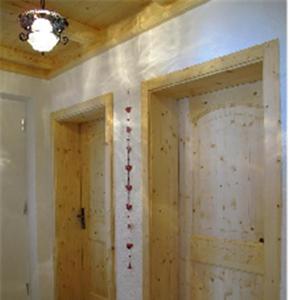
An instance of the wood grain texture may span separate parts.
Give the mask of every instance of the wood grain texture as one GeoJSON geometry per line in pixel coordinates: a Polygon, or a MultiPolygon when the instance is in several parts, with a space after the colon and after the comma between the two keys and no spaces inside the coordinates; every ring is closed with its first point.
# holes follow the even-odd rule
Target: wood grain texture
{"type": "Polygon", "coordinates": [[[48,79],[48,70],[43,69],[35,66],[34,67],[26,65],[16,63],[8,60],[2,59],[0,57],[0,69],[4,70],[5,71],[12,72],[20,74],[38,78],[48,79]]]}
{"type": "Polygon", "coordinates": [[[265,147],[264,151],[266,159],[264,168],[265,178],[264,196],[265,202],[265,214],[264,218],[265,224],[265,241],[266,245],[265,250],[265,281],[264,298],[268,300],[276,299],[280,299],[280,281],[281,259],[281,223],[282,201],[282,184],[281,180],[282,168],[281,124],[280,111],[279,66],[279,43],[276,41],[265,46],[263,74],[264,74],[263,85],[264,117],[266,130],[265,137],[265,147]]]}
{"type": "Polygon", "coordinates": [[[151,237],[150,250],[150,290],[151,288],[150,296],[152,300],[167,299],[176,300],[178,297],[178,236],[179,229],[178,218],[178,186],[173,182],[178,182],[178,120],[176,110],[176,103],[172,101],[163,101],[157,100],[152,102],[151,111],[151,128],[150,132],[151,140],[151,158],[150,165],[151,197],[150,209],[151,213],[150,233],[151,237]]]}
{"type": "Polygon", "coordinates": [[[51,59],[47,58],[44,60],[42,56],[36,54],[34,55],[28,52],[20,50],[14,47],[8,47],[0,46],[0,49],[1,59],[16,63],[18,63],[22,64],[26,66],[30,66],[35,67],[46,70],[52,69],[54,67],[54,63],[51,59]]]}
{"type": "Polygon", "coordinates": [[[54,176],[55,187],[56,227],[55,278],[57,284],[56,295],[57,300],[69,299],[76,300],[82,299],[81,293],[82,293],[80,277],[81,271],[82,233],[80,229],[80,225],[76,216],[78,213],[80,205],[80,157],[79,128],[77,124],[61,124],[54,121],[54,147],[55,151],[54,155],[55,159],[54,176]]]}
{"type": "MultiPolygon", "coordinates": [[[[231,298],[243,293],[243,287],[239,283],[246,280],[249,284],[257,278],[258,284],[251,285],[246,292],[250,299],[255,295],[263,300],[262,287],[264,268],[264,262],[263,177],[264,120],[263,116],[262,81],[246,84],[189,98],[189,111],[181,119],[183,123],[191,123],[191,129],[189,134],[183,142],[190,145],[191,158],[187,161],[187,168],[192,167],[192,174],[188,179],[192,187],[191,199],[192,203],[192,258],[193,274],[202,279],[202,297],[213,299],[222,293],[218,285],[210,286],[208,277],[203,274],[216,274],[218,268],[226,273],[220,288],[229,291],[228,282],[232,282],[238,286],[238,290],[231,289],[228,293],[231,298]],[[236,278],[230,280],[236,273],[236,278]]],[[[193,280],[192,289],[199,296],[201,290],[193,280]]]]}
{"type": "Polygon", "coordinates": [[[107,297],[106,272],[105,267],[106,263],[105,256],[105,185],[105,170],[104,166],[105,158],[105,135],[104,120],[95,120],[89,122],[81,123],[80,126],[81,176],[82,195],[81,196],[81,207],[84,207],[86,212],[86,228],[83,232],[83,236],[84,262],[81,277],[83,284],[83,299],[93,299],[98,296],[107,297]]]}
{"type": "Polygon", "coordinates": [[[198,78],[194,81],[186,82],[178,87],[178,86],[169,87],[166,89],[160,90],[158,94],[162,96],[171,98],[180,99],[187,96],[194,96],[221,90],[228,87],[240,85],[241,84],[255,82],[262,79],[262,63],[258,61],[257,63],[251,64],[233,69],[228,69],[219,73],[211,74],[208,77],[198,78]]]}
{"type": "Polygon", "coordinates": [[[176,0],[152,0],[154,3],[158,3],[160,5],[169,5],[169,4],[174,2],[176,0]]]}
{"type": "Polygon", "coordinates": [[[264,246],[262,243],[246,242],[235,240],[226,240],[196,236],[192,236],[192,260],[200,263],[219,266],[251,273],[264,274],[264,246]]]}
{"type": "Polygon", "coordinates": [[[239,299],[258,300],[262,299],[263,291],[263,276],[256,274],[247,273],[240,271],[215,266],[211,268],[205,264],[195,263],[193,266],[192,281],[197,283],[193,285],[191,299],[199,300],[214,299],[239,299]]]}
{"type": "Polygon", "coordinates": [[[193,155],[191,139],[192,133],[192,122],[185,122],[185,120],[190,120],[190,103],[189,98],[178,100],[179,120],[179,260],[179,299],[191,299],[192,277],[191,243],[192,241],[192,226],[193,204],[192,198],[193,192],[193,183],[191,179],[193,172],[193,167],[191,163],[193,155]]]}

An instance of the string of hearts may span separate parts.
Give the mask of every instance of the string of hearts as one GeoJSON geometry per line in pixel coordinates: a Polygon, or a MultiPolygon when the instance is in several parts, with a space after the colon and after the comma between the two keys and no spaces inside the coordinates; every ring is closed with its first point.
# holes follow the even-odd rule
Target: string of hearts
{"type": "MultiPolygon", "coordinates": [[[[126,209],[127,211],[127,229],[132,232],[133,226],[133,225],[131,221],[131,213],[133,209],[132,199],[131,198],[131,194],[133,187],[131,183],[131,178],[130,174],[133,168],[132,164],[131,163],[131,150],[132,152],[131,139],[132,127],[130,126],[130,122],[131,120],[130,115],[132,110],[132,106],[126,106],[125,110],[127,114],[127,123],[126,130],[127,138],[126,136],[127,145],[126,149],[127,157],[127,161],[125,167],[125,169],[127,173],[127,182],[125,186],[127,193],[126,209]]],[[[126,245],[126,247],[128,251],[128,269],[131,270],[133,269],[132,264],[132,250],[134,246],[133,242],[132,241],[128,241],[126,245]]]]}

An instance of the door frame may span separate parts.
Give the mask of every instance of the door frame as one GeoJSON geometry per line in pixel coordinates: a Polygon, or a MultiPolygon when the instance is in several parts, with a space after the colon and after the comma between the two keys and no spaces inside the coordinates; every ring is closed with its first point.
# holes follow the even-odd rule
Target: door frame
{"type": "MultiPolygon", "coordinates": [[[[264,283],[264,300],[275,300],[280,298],[281,240],[282,178],[281,180],[282,169],[281,122],[279,80],[279,40],[274,40],[200,64],[156,78],[142,82],[142,101],[141,105],[142,125],[142,184],[143,206],[143,300],[150,300],[150,244],[151,204],[150,193],[151,189],[150,166],[150,146],[151,142],[150,131],[150,111],[151,101],[155,101],[155,94],[163,93],[168,95],[168,99],[173,94],[174,99],[179,99],[190,95],[191,85],[197,83],[197,88],[202,80],[207,80],[218,75],[231,73],[236,69],[260,65],[262,70],[264,117],[265,138],[264,143],[265,156],[270,159],[264,163],[264,197],[265,201],[264,230],[265,245],[264,256],[264,268],[265,272],[264,283]]],[[[233,82],[236,86],[236,77],[233,82]]]]}
{"type": "MultiPolygon", "coordinates": [[[[51,133],[53,153],[53,160],[52,158],[54,173],[54,195],[53,201],[55,208],[55,215],[58,208],[55,204],[56,202],[56,189],[55,185],[56,179],[56,167],[57,161],[54,155],[54,139],[55,135],[54,126],[55,122],[68,122],[83,123],[97,119],[102,114],[104,114],[105,126],[105,157],[106,159],[105,166],[111,182],[106,182],[106,207],[105,219],[106,229],[106,257],[107,265],[106,263],[108,290],[108,300],[112,300],[116,299],[115,268],[115,249],[114,245],[115,237],[114,215],[115,207],[114,184],[113,147],[113,93],[109,93],[97,97],[54,112],[51,115],[52,135],[51,133]]],[[[57,236],[57,220],[55,220],[54,258],[54,274],[56,275],[57,267],[57,255],[58,251],[57,236]]],[[[56,276],[54,277],[54,297],[57,300],[58,282],[56,282],[56,276]]]]}

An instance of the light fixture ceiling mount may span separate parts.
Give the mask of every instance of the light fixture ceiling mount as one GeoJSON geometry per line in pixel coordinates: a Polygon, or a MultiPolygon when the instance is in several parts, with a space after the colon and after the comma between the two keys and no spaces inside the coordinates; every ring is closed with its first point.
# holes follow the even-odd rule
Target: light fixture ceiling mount
{"type": "Polygon", "coordinates": [[[19,34],[20,41],[27,41],[31,45],[33,49],[42,53],[51,51],[58,43],[67,44],[69,40],[67,36],[63,36],[62,34],[64,30],[69,24],[67,20],[62,16],[59,13],[45,9],[45,0],[40,0],[41,9],[35,9],[26,11],[19,15],[19,19],[21,27],[26,31],[19,34]]]}

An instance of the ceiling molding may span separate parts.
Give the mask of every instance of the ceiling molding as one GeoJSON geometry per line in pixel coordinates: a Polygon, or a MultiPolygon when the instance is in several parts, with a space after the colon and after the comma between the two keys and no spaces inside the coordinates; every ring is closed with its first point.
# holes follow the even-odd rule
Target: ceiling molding
{"type": "Polygon", "coordinates": [[[71,38],[69,39],[76,42],[77,42],[81,44],[88,44],[92,43],[96,40],[96,36],[98,35],[100,31],[89,26],[81,23],[70,18],[68,18],[69,26],[67,27],[65,35],[66,35],[71,38]]]}
{"type": "Polygon", "coordinates": [[[48,69],[52,69],[56,66],[55,65],[52,59],[46,57],[45,60],[42,55],[36,54],[32,54],[21,50],[0,45],[0,58],[4,60],[10,61],[28,66],[33,66],[37,65],[38,67],[39,68],[48,69]]]}
{"type": "Polygon", "coordinates": [[[48,70],[43,69],[35,67],[19,64],[5,60],[4,61],[1,57],[0,60],[0,69],[3,70],[29,76],[44,79],[48,79],[48,70]]]}
{"type": "Polygon", "coordinates": [[[177,0],[152,0],[153,2],[158,4],[161,5],[168,5],[174,2],[175,1],[177,0]]]}

